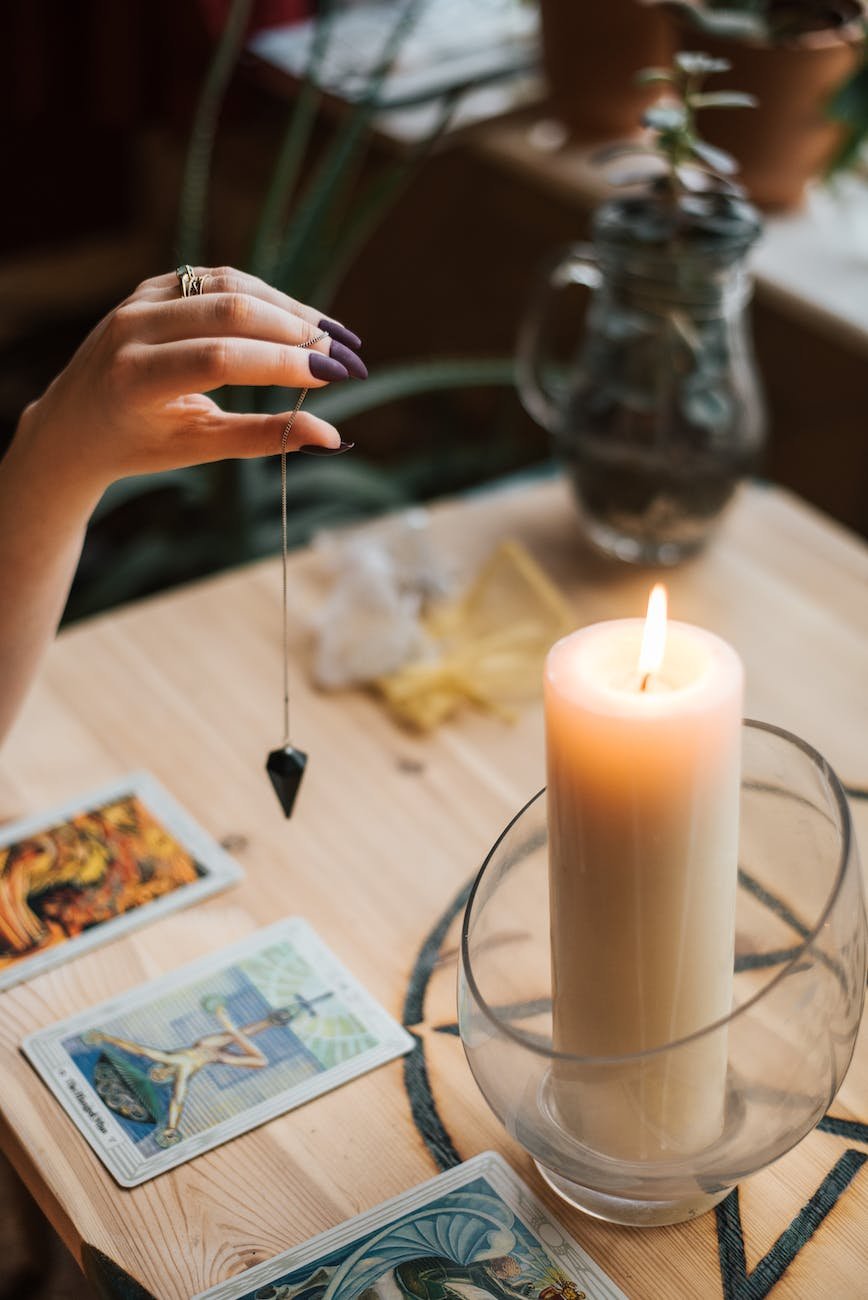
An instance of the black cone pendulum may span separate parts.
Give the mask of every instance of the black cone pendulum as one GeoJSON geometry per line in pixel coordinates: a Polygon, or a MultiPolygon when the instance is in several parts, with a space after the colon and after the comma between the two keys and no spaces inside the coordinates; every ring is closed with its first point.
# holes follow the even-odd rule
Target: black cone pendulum
{"type": "Polygon", "coordinates": [[[266,764],[266,770],[286,818],[291,816],[307,761],[307,754],[288,744],[269,753],[266,764]]]}

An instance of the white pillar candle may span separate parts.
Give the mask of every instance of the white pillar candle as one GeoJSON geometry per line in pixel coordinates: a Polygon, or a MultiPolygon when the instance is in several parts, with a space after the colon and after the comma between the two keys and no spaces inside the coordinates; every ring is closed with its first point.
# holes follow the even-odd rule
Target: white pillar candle
{"type": "MultiPolygon", "coordinates": [[[[545,675],[554,1048],[577,1057],[614,1057],[645,1052],[689,1035],[730,1014],[732,1000],[743,674],[740,658],[726,642],[698,627],[665,621],[665,591],[662,587],[662,621],[622,620],[592,625],[559,641],[548,654],[545,675]]],[[[554,1099],[562,1124],[576,1139],[618,1158],[644,1160],[698,1151],[718,1138],[723,1125],[726,1071],[726,1030],[680,1049],[619,1066],[586,1068],[561,1061],[553,1071],[554,1099]]]]}

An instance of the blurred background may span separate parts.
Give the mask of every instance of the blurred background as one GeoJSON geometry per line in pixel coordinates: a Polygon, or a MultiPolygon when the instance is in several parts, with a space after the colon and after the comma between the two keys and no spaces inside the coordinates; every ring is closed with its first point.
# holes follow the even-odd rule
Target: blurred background
{"type": "MultiPolygon", "coordinates": [[[[772,428],[764,472],[868,536],[865,361],[868,354],[868,194],[861,135],[868,129],[868,90],[861,5],[855,0],[757,0],[659,5],[632,0],[378,0],[76,0],[6,0],[0,18],[6,195],[0,214],[0,447],[9,443],[22,407],[40,393],[94,323],[142,279],[185,262],[248,268],[343,320],[362,336],[371,380],[316,396],[310,405],[338,423],[358,449],[335,464],[290,464],[291,542],[303,543],[318,527],[472,487],[511,472],[551,463],[550,439],[522,410],[514,385],[514,344],[543,263],[560,245],[586,236],[589,211],[607,190],[595,157],[600,145],[636,132],[650,92],[635,85],[637,69],[668,62],[677,47],[724,53],[734,66],[720,84],[753,91],[761,101],[746,130],[710,109],[704,132],[737,154],[750,195],[768,211],[766,232],[755,258],[754,333],[772,428]]],[[[67,615],[71,619],[277,549],[279,516],[276,464],[214,466],[115,485],[97,511],[67,615]]],[[[287,408],[287,394],[224,393],[226,405],[287,408]]]]}

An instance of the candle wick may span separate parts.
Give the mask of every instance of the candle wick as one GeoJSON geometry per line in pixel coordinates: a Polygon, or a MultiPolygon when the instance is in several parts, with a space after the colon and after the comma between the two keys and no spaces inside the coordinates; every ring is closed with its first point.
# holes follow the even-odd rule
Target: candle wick
{"type": "Polygon", "coordinates": [[[646,691],[651,674],[650,671],[643,676],[640,687],[640,691],[646,691]]]}

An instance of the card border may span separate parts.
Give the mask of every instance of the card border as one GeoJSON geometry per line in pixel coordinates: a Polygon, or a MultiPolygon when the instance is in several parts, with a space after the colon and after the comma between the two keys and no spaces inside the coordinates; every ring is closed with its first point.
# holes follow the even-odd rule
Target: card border
{"type": "Polygon", "coordinates": [[[27,1036],[19,1048],[119,1185],[129,1189],[190,1160],[412,1050],[415,1041],[351,973],[302,917],[288,917],[251,933],[243,939],[27,1036]],[[281,939],[301,940],[300,946],[314,950],[328,977],[378,1040],[374,1046],[335,1067],[326,1069],[291,1090],[287,1104],[287,1091],[264,1100],[235,1118],[224,1121],[159,1154],[141,1159],[121,1126],[61,1045],[64,1038],[148,1003],[179,984],[193,982],[281,939]],[[77,1108],[71,1094],[77,1094],[77,1108]]]}
{"type": "Polygon", "coordinates": [[[194,858],[204,873],[198,880],[83,931],[79,935],[18,960],[0,972],[0,992],[10,989],[142,926],[183,908],[194,905],[240,881],[244,873],[240,866],[148,771],[135,771],[68,800],[50,809],[0,826],[0,848],[52,828],[73,817],[130,794],[138,797],[172,835],[194,858]]]}
{"type": "Polygon", "coordinates": [[[559,1235],[576,1281],[589,1289],[590,1300],[628,1300],[627,1296],[551,1213],[538,1197],[498,1152],[486,1151],[321,1233],[278,1255],[192,1296],[190,1300],[239,1300],[253,1290],[274,1281],[283,1274],[312,1262],[322,1255],[346,1245],[388,1224],[390,1220],[419,1208],[483,1175],[525,1227],[550,1255],[553,1251],[540,1237],[540,1228],[546,1226],[559,1235]]]}

